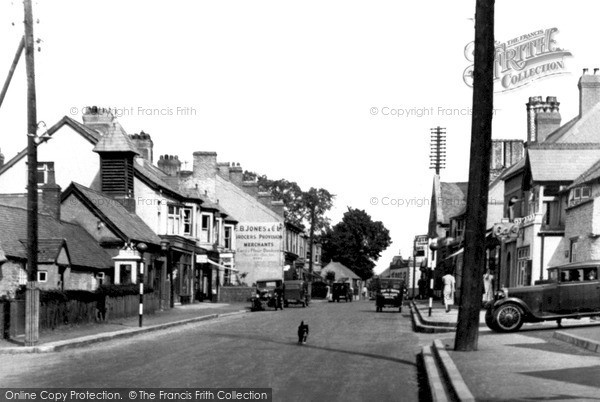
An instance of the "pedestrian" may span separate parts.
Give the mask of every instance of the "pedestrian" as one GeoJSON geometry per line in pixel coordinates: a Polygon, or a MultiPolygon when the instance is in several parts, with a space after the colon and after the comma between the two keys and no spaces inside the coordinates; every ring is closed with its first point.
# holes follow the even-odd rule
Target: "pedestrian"
{"type": "Polygon", "coordinates": [[[454,305],[455,281],[454,277],[448,269],[445,274],[442,278],[443,286],[443,291],[444,303],[447,314],[450,310],[450,306],[454,305]]]}
{"type": "Polygon", "coordinates": [[[362,292],[363,296],[363,300],[367,300],[367,294],[368,290],[366,286],[363,286],[362,292]]]}
{"type": "Polygon", "coordinates": [[[281,284],[278,284],[274,291],[275,297],[276,298],[275,303],[275,310],[279,309],[283,310],[284,289],[281,284]]]}
{"type": "Polygon", "coordinates": [[[376,312],[381,312],[383,311],[383,307],[385,303],[385,299],[381,291],[382,290],[377,290],[376,299],[376,312]]]}
{"type": "Polygon", "coordinates": [[[486,272],[483,277],[484,289],[483,297],[483,301],[484,305],[485,305],[493,300],[493,282],[494,276],[489,268],[488,270],[487,268],[486,272]]]}
{"type": "Polygon", "coordinates": [[[426,297],[427,282],[424,274],[421,274],[421,276],[419,280],[418,281],[418,288],[419,290],[418,299],[425,299],[426,297]]]}

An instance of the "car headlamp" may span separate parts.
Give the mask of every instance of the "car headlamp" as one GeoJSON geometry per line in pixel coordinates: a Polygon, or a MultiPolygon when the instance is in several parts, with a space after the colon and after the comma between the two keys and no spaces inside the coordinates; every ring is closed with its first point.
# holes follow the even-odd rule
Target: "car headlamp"
{"type": "Polygon", "coordinates": [[[508,292],[507,289],[503,289],[495,292],[495,299],[498,300],[506,298],[508,296],[508,292]]]}

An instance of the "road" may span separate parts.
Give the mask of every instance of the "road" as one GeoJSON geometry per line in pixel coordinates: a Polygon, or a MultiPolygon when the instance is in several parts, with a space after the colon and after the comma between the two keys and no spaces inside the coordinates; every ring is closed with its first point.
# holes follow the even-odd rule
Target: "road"
{"type": "Polygon", "coordinates": [[[100,387],[262,387],[273,388],[274,401],[344,401],[391,400],[417,401],[423,391],[417,368],[417,356],[423,345],[430,344],[434,336],[413,333],[408,309],[400,313],[391,309],[376,314],[373,302],[357,301],[349,303],[333,303],[315,302],[309,308],[291,307],[284,310],[249,313],[142,335],[129,339],[107,342],[87,347],[48,354],[24,355],[4,355],[0,371],[0,382],[6,387],[100,387]],[[310,335],[306,345],[297,345],[297,327],[302,319],[310,325],[310,335]]]}

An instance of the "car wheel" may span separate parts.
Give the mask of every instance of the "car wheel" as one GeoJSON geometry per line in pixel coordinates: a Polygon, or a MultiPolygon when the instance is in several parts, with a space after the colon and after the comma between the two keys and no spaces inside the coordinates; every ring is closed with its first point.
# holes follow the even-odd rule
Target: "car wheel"
{"type": "Polygon", "coordinates": [[[514,304],[506,304],[499,307],[494,313],[494,319],[493,325],[496,326],[498,331],[505,332],[510,332],[517,331],[523,324],[524,320],[523,313],[522,309],[518,306],[514,304]]]}

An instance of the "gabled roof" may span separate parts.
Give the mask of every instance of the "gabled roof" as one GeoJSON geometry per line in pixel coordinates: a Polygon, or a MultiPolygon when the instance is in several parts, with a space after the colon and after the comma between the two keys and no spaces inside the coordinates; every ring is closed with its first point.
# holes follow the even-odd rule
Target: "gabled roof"
{"type": "Polygon", "coordinates": [[[541,143],[530,146],[527,152],[526,163],[532,180],[536,182],[572,182],[593,165],[599,159],[600,153],[600,144],[585,144],[555,143],[551,144],[541,143]]]}
{"type": "Polygon", "coordinates": [[[436,200],[437,210],[437,222],[445,224],[448,224],[451,217],[455,216],[461,212],[465,208],[468,186],[468,182],[458,182],[452,183],[444,182],[440,182],[440,193],[436,200]]]}
{"type": "Polygon", "coordinates": [[[330,271],[335,272],[335,281],[345,278],[354,279],[359,279],[361,278],[351,270],[341,263],[332,261],[322,268],[320,272],[323,277],[325,277],[326,272],[330,271]]]}
{"type": "MultiPolygon", "coordinates": [[[[58,258],[61,251],[64,248],[68,255],[68,250],[65,238],[39,238],[38,241],[38,263],[55,263],[58,258]]],[[[27,240],[22,238],[21,243],[27,248],[27,240]]]]}
{"type": "Polygon", "coordinates": [[[153,231],[139,216],[134,213],[129,212],[126,208],[117,201],[99,192],[90,189],[77,183],[73,182],[63,193],[61,199],[64,201],[68,196],[72,194],[78,198],[89,210],[101,220],[113,231],[120,235],[121,239],[125,241],[140,241],[156,245],[160,245],[161,239],[153,231]]]}
{"type": "MultiPolygon", "coordinates": [[[[85,268],[106,269],[113,266],[111,256],[79,225],[58,220],[48,215],[38,214],[38,221],[39,251],[51,252],[57,246],[58,241],[64,239],[68,247],[68,251],[72,266],[85,268]]],[[[0,205],[0,241],[7,256],[19,259],[27,259],[27,249],[22,241],[27,238],[27,209],[0,205]]]]}
{"type": "MultiPolygon", "coordinates": [[[[102,135],[98,132],[67,116],[65,116],[49,129],[47,131],[47,137],[44,137],[40,140],[43,142],[47,141],[61,128],[65,126],[69,126],[92,144],[96,144],[100,139],[102,135]]],[[[14,157],[3,165],[0,169],[0,175],[1,175],[13,166],[27,155],[27,148],[25,148],[14,157]]]]}

